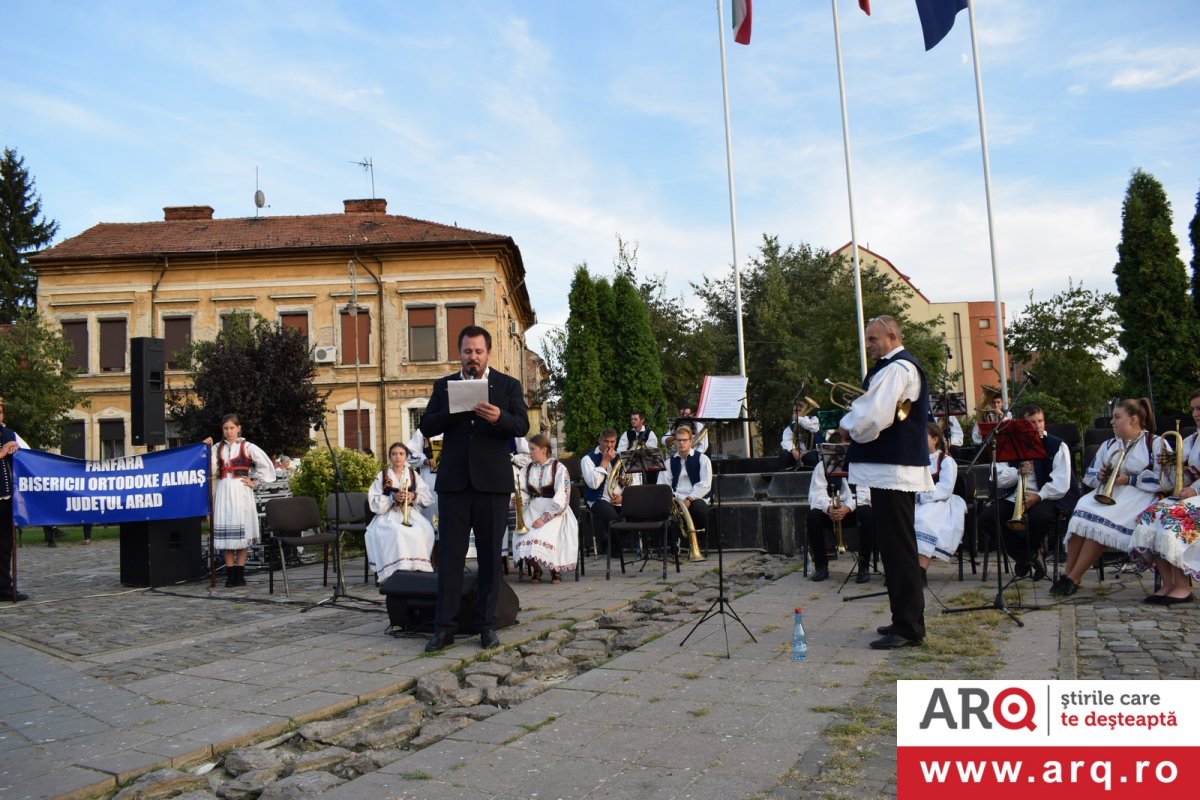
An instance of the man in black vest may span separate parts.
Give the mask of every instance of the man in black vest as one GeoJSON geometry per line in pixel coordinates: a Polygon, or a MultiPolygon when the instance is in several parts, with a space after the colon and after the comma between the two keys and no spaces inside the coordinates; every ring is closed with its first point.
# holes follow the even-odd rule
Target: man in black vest
{"type": "Polygon", "coordinates": [[[1045,416],[1042,408],[1034,404],[1026,404],[1017,410],[1017,418],[1031,421],[1041,438],[1047,456],[1030,461],[1012,461],[1003,466],[997,465],[997,501],[986,506],[983,511],[985,530],[994,531],[996,537],[1003,536],[1006,551],[1014,560],[1014,573],[1021,578],[1031,573],[1035,581],[1047,576],[1041,551],[1048,535],[1054,534],[1059,511],[1070,514],[1079,496],[1080,490],[1074,475],[1069,448],[1064,441],[1045,432],[1045,416]],[[1014,514],[1016,489],[1020,475],[1025,475],[1025,517],[1023,530],[1014,530],[1009,524],[1014,514]]]}
{"type": "Polygon", "coordinates": [[[28,447],[18,434],[4,424],[4,401],[0,397],[0,562],[0,601],[20,601],[28,599],[27,595],[16,590],[12,574],[13,542],[14,534],[13,511],[13,485],[12,456],[19,448],[28,447]]]}
{"type": "Polygon", "coordinates": [[[609,493],[609,478],[613,466],[617,461],[617,431],[612,428],[606,428],[599,434],[597,447],[591,452],[584,455],[580,461],[584,498],[592,514],[594,535],[598,552],[607,552],[609,537],[609,525],[620,518],[621,491],[624,487],[615,487],[616,494],[609,493]]]}
{"type": "Polygon", "coordinates": [[[657,483],[670,485],[674,494],[690,515],[695,530],[707,529],[708,509],[707,500],[712,488],[712,468],[710,459],[704,454],[692,450],[693,435],[690,425],[682,424],[674,430],[674,440],[677,450],[664,470],[658,474],[657,483]]]}
{"type": "Polygon", "coordinates": [[[478,595],[474,612],[484,649],[500,645],[495,631],[503,535],[506,527],[509,502],[514,489],[509,443],[511,437],[524,437],[529,427],[527,409],[519,381],[487,367],[492,345],[489,331],[474,325],[464,328],[459,335],[461,372],[436,380],[419,428],[426,437],[445,434],[436,484],[439,506],[439,545],[438,584],[435,615],[435,632],[424,649],[434,652],[453,643],[461,599],[464,566],[470,532],[474,529],[478,563],[478,595]],[[488,401],[478,403],[471,411],[449,412],[448,383],[461,380],[486,380],[488,401]]]}
{"type": "Polygon", "coordinates": [[[889,315],[872,318],[865,330],[867,353],[877,360],[864,379],[864,393],[852,403],[851,408],[840,423],[852,442],[848,455],[849,483],[870,488],[877,543],[884,569],[893,622],[878,629],[882,637],[869,645],[876,650],[920,645],[925,637],[923,581],[918,558],[914,522],[916,492],[933,491],[929,468],[927,429],[929,402],[926,376],[911,354],[904,349],[899,323],[889,315]]]}

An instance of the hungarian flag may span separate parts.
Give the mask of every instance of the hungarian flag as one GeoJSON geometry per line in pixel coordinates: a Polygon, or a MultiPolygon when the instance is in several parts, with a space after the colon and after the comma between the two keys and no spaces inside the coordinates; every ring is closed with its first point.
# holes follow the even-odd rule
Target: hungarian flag
{"type": "Polygon", "coordinates": [[[734,39],[737,44],[749,45],[751,36],[751,0],[733,0],[733,26],[735,33],[734,39]]]}
{"type": "Polygon", "coordinates": [[[924,37],[925,47],[927,51],[935,46],[949,33],[953,26],[958,12],[968,7],[968,0],[916,0],[916,4],[920,18],[924,37]]]}

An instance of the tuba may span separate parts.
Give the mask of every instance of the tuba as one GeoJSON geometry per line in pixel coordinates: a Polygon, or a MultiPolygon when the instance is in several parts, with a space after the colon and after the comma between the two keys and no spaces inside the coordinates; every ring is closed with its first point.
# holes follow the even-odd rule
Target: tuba
{"type": "MultiPolygon", "coordinates": [[[[845,382],[836,382],[826,378],[824,383],[830,386],[830,398],[832,404],[844,410],[849,410],[852,402],[864,393],[864,389],[845,382]]],[[[911,410],[912,400],[905,399],[898,402],[896,406],[896,416],[899,421],[906,420],[911,410]]]]}
{"type": "Polygon", "coordinates": [[[610,498],[614,496],[623,494],[625,488],[629,486],[632,481],[632,476],[626,472],[624,461],[618,457],[611,465],[606,486],[606,490],[610,498]]]}
{"type": "Polygon", "coordinates": [[[976,408],[976,418],[977,422],[988,423],[996,423],[1002,421],[1003,416],[991,408],[992,404],[997,397],[1001,397],[1002,393],[1000,389],[994,386],[988,385],[982,385],[983,394],[976,408]]]}
{"type": "Polygon", "coordinates": [[[672,510],[671,515],[689,540],[689,560],[694,562],[706,560],[704,556],[700,551],[696,529],[688,509],[678,497],[673,495],[672,500],[672,510]]]}

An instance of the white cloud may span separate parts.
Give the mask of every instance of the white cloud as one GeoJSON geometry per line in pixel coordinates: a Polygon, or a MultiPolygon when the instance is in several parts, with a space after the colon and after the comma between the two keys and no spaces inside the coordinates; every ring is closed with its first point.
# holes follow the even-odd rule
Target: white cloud
{"type": "Polygon", "coordinates": [[[1068,65],[1091,72],[1099,71],[1110,88],[1133,91],[1144,90],[1156,90],[1200,80],[1200,47],[1163,45],[1138,47],[1123,42],[1115,42],[1107,46],[1073,58],[1068,65]]]}

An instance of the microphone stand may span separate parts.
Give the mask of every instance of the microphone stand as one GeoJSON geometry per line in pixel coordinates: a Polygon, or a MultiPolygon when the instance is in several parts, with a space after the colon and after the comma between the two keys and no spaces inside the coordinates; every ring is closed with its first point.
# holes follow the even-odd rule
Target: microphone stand
{"type": "Polygon", "coordinates": [[[338,599],[344,599],[379,606],[381,601],[351,595],[346,590],[345,586],[341,552],[340,509],[340,501],[347,493],[337,457],[331,443],[326,423],[322,420],[315,426],[322,431],[326,446],[330,454],[334,478],[335,503],[334,508],[334,530],[335,534],[334,551],[335,584],[331,596],[311,604],[302,609],[301,613],[326,605],[363,612],[379,611],[377,609],[366,609],[349,606],[338,606],[338,599]]]}

